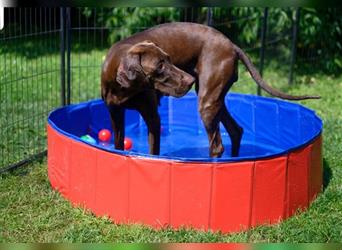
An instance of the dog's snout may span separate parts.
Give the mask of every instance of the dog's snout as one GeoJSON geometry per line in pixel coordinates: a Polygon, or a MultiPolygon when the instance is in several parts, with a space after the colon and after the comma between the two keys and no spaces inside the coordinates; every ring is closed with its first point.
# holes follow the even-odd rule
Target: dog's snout
{"type": "Polygon", "coordinates": [[[192,76],[188,74],[187,75],[183,75],[182,78],[182,82],[186,85],[191,85],[195,82],[195,78],[192,76]]]}

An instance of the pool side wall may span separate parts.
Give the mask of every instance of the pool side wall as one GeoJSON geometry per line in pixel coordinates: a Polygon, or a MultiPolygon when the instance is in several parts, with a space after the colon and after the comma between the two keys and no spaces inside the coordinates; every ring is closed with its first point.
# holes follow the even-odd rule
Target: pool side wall
{"type": "Polygon", "coordinates": [[[175,228],[183,226],[206,230],[210,229],[226,233],[245,230],[258,225],[276,223],[291,216],[299,210],[306,209],[322,189],[323,174],[322,163],[322,136],[317,137],[313,142],[301,148],[282,156],[262,160],[222,163],[201,163],[177,162],[169,160],[153,159],[120,155],[104,151],[68,137],[58,132],[51,126],[47,124],[48,140],[48,175],[52,187],[57,190],[67,199],[77,206],[82,206],[89,209],[97,216],[107,216],[116,223],[141,223],[157,228],[168,226],[175,228]]]}

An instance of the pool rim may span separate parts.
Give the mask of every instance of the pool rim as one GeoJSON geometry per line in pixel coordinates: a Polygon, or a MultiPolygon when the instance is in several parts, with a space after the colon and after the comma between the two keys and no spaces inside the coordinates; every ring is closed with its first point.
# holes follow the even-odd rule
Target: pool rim
{"type": "Polygon", "coordinates": [[[306,147],[307,146],[312,143],[323,134],[323,121],[317,114],[314,110],[310,109],[303,105],[296,103],[286,101],[270,97],[251,95],[253,94],[229,93],[228,97],[229,95],[238,96],[247,96],[251,98],[258,98],[263,99],[269,101],[274,101],[293,105],[298,106],[303,109],[307,112],[311,112],[313,114],[313,118],[318,119],[319,125],[317,132],[312,135],[309,139],[298,145],[285,150],[267,155],[255,157],[246,156],[242,157],[218,158],[200,157],[202,158],[189,158],[173,156],[154,155],[132,151],[128,151],[120,150],[113,148],[109,149],[87,142],[72,134],[60,128],[51,120],[51,116],[56,112],[58,112],[65,108],[78,106],[79,105],[85,105],[89,103],[104,103],[103,100],[99,99],[88,100],[88,101],[67,105],[57,108],[51,111],[48,116],[48,124],[55,130],[59,133],[68,137],[75,141],[83,143],[100,150],[111,153],[126,156],[147,159],[154,160],[171,161],[175,162],[200,163],[225,163],[234,162],[253,161],[269,159],[278,157],[286,155],[290,153],[306,147]]]}

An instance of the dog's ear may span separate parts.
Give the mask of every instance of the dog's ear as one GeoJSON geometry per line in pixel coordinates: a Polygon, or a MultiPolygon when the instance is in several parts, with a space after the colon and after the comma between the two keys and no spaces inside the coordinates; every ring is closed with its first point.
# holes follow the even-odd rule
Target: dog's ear
{"type": "Polygon", "coordinates": [[[116,80],[121,86],[126,88],[131,87],[137,87],[141,86],[142,87],[146,84],[148,84],[148,80],[145,74],[141,65],[141,55],[146,52],[149,46],[155,46],[155,44],[150,41],[146,40],[131,47],[127,52],[126,56],[123,57],[118,68],[116,80]]]}
{"type": "Polygon", "coordinates": [[[116,80],[121,86],[126,88],[131,87],[133,86],[136,81],[140,78],[144,78],[144,73],[140,63],[140,55],[138,54],[129,52],[125,57],[123,57],[118,68],[116,79],[116,80]]]}

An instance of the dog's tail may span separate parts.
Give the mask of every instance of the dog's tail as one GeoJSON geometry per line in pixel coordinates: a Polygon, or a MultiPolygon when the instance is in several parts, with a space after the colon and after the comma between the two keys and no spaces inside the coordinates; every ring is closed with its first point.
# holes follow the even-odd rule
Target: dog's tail
{"type": "Polygon", "coordinates": [[[237,54],[239,59],[243,62],[247,69],[250,73],[252,77],[259,86],[268,93],[272,95],[273,96],[278,97],[283,99],[294,100],[314,99],[318,99],[321,97],[319,96],[306,96],[308,95],[300,96],[294,96],[286,94],[278,90],[273,88],[265,82],[262,78],[260,74],[252,63],[249,58],[238,46],[234,45],[234,48],[237,54]]]}

